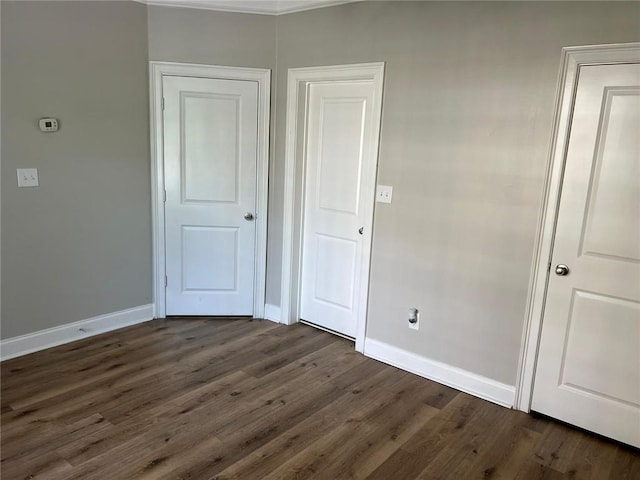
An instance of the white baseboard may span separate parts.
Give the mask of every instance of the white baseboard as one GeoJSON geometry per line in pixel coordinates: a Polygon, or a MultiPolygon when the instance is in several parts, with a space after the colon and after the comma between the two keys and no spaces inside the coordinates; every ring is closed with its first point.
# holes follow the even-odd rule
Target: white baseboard
{"type": "Polygon", "coordinates": [[[278,323],[281,323],[281,311],[280,307],[275,305],[269,304],[265,304],[264,317],[268,320],[278,323]]]}
{"type": "Polygon", "coordinates": [[[98,316],[16,337],[0,340],[0,361],[6,360],[70,342],[151,320],[153,316],[153,305],[149,304],[98,316]]]}
{"type": "Polygon", "coordinates": [[[367,356],[437,382],[508,408],[513,407],[515,396],[515,387],[501,383],[483,376],[424,357],[373,339],[365,339],[364,354],[367,356]]]}

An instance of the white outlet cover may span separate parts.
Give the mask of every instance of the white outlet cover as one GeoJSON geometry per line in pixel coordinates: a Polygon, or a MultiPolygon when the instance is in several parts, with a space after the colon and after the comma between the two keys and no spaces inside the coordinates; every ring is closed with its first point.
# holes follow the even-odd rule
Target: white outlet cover
{"type": "Polygon", "coordinates": [[[393,187],[385,185],[377,185],[376,194],[376,201],[382,203],[392,203],[392,199],[393,187]]]}
{"type": "Polygon", "coordinates": [[[35,168],[21,168],[17,169],[17,173],[18,187],[35,187],[39,186],[38,174],[38,170],[35,168]]]}

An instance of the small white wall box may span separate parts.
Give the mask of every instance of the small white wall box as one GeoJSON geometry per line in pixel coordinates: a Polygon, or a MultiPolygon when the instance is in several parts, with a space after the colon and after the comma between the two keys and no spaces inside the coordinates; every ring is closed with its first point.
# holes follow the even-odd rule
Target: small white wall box
{"type": "Polygon", "coordinates": [[[18,187],[35,187],[39,186],[38,176],[38,172],[37,168],[18,168],[17,173],[18,187]]]}
{"type": "Polygon", "coordinates": [[[54,118],[41,118],[39,121],[39,126],[41,131],[44,132],[54,132],[58,131],[58,120],[54,118]]]}

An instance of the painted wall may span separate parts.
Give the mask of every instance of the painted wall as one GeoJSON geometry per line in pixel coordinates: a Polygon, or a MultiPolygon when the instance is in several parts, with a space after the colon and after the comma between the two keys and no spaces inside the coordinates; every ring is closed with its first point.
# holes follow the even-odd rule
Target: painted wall
{"type": "MultiPolygon", "coordinates": [[[[293,67],[386,61],[386,70],[378,183],[394,186],[392,205],[376,204],[367,337],[512,385],[515,381],[549,140],[560,56],[562,46],[638,41],[640,37],[639,3],[597,2],[365,2],[277,17],[278,47],[277,131],[272,180],[271,231],[281,236],[284,168],[284,136],[287,68],[293,67]],[[420,332],[406,327],[409,306],[421,310],[420,332]]],[[[279,269],[269,269],[268,303],[279,304],[279,269]]],[[[281,258],[280,239],[271,239],[270,259],[281,258]]]]}
{"type": "Polygon", "coordinates": [[[149,60],[260,68],[275,68],[276,49],[275,36],[276,17],[272,16],[221,12],[183,8],[148,6],[149,60]]]}
{"type": "Polygon", "coordinates": [[[17,2],[3,1],[1,5],[2,83],[2,253],[2,339],[140,305],[151,303],[151,256],[146,6],[130,2],[17,2]],[[40,184],[38,188],[17,188],[16,171],[18,167],[38,167],[40,184]],[[61,127],[58,133],[40,133],[37,121],[43,115],[60,118],[61,127]]]}

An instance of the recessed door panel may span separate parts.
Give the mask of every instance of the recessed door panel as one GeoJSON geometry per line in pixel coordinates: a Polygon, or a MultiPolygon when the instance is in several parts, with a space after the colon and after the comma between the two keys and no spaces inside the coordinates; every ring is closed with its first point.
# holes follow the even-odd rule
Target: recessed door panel
{"type": "Polygon", "coordinates": [[[366,99],[342,99],[323,99],[320,107],[321,123],[319,147],[318,158],[317,187],[319,208],[331,210],[348,214],[357,215],[360,189],[362,158],[363,153],[364,117],[366,110],[366,99]]]}
{"type": "Polygon", "coordinates": [[[166,198],[165,208],[166,288],[166,315],[252,315],[253,309],[256,229],[252,216],[245,220],[245,213],[255,214],[256,195],[258,82],[181,77],[164,77],[163,81],[164,111],[164,163],[166,198]]]}
{"type": "Polygon", "coordinates": [[[188,226],[183,226],[182,235],[182,285],[183,291],[233,291],[237,290],[238,266],[238,228],[232,228],[188,226]],[[211,275],[211,272],[216,272],[216,275],[211,275]]]}
{"type": "Polygon", "coordinates": [[[640,262],[640,231],[636,219],[640,217],[640,190],[638,186],[640,179],[640,133],[635,129],[640,123],[640,88],[606,88],[604,92],[604,112],[599,126],[596,144],[596,155],[590,186],[590,192],[583,247],[584,254],[603,255],[640,262]],[[617,232],[612,237],[611,232],[617,232]]]}
{"type": "Polygon", "coordinates": [[[181,128],[183,195],[183,202],[237,202],[240,164],[239,151],[240,128],[239,121],[240,97],[184,92],[181,96],[181,128]]]}
{"type": "Polygon", "coordinates": [[[636,407],[640,406],[640,361],[628,361],[636,357],[640,349],[640,303],[588,292],[575,291],[569,318],[566,344],[563,356],[563,367],[561,371],[560,385],[616,402],[626,403],[636,407]]]}
{"type": "Polygon", "coordinates": [[[349,311],[353,310],[354,291],[357,243],[351,240],[332,237],[327,235],[317,234],[316,255],[315,297],[317,301],[325,302],[349,311]],[[340,276],[335,274],[341,272],[340,276]]]}

